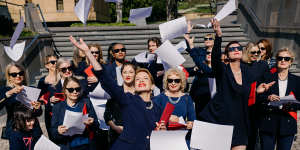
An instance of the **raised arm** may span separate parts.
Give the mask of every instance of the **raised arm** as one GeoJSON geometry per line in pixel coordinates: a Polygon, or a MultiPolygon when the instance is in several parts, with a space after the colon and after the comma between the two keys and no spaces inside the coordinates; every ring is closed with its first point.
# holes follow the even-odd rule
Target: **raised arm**
{"type": "Polygon", "coordinates": [[[212,51],[212,70],[216,77],[219,76],[223,73],[223,69],[222,66],[223,64],[221,60],[221,50],[222,38],[222,34],[219,22],[215,19],[212,19],[211,21],[213,28],[214,32],[216,33],[216,37],[214,41],[214,45],[212,51]]]}

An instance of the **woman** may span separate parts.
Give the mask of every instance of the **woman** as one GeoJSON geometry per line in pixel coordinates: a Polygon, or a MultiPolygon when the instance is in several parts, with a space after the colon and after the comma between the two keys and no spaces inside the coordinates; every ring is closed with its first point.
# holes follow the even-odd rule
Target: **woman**
{"type": "MultiPolygon", "coordinates": [[[[250,90],[250,85],[254,80],[251,76],[250,71],[247,65],[241,63],[242,55],[242,48],[240,44],[235,41],[229,42],[225,48],[225,52],[230,62],[227,64],[222,63],[220,59],[221,55],[222,34],[221,29],[219,23],[215,18],[211,22],[216,35],[212,52],[212,71],[216,79],[217,93],[200,114],[201,119],[205,121],[222,124],[233,125],[234,127],[231,148],[232,146],[232,150],[245,150],[248,143],[248,129],[249,124],[248,113],[248,101],[250,90]]],[[[263,84],[259,86],[259,90],[261,88],[266,89],[274,83],[270,83],[268,84],[263,84]]],[[[257,91],[261,92],[260,90],[257,91]]]]}
{"type": "Polygon", "coordinates": [[[114,62],[113,51],[112,53],[113,48],[116,43],[111,43],[109,46],[107,51],[108,53],[106,61],[108,64],[112,64],[114,62]]]}
{"type": "Polygon", "coordinates": [[[13,120],[13,129],[9,138],[9,146],[10,150],[33,150],[37,141],[38,141],[42,134],[42,130],[41,129],[37,118],[33,116],[32,111],[24,106],[20,106],[15,110],[13,120]]]}
{"type": "MultiPolygon", "coordinates": [[[[123,129],[123,126],[121,114],[121,109],[118,103],[113,100],[108,100],[108,101],[106,104],[106,108],[104,113],[104,117],[106,121],[106,123],[110,126],[109,135],[109,141],[111,147],[113,144],[121,133],[122,133],[123,129]]],[[[123,88],[125,93],[130,92],[128,93],[134,94],[135,91],[134,86],[134,80],[136,68],[136,66],[130,63],[124,63],[122,66],[121,71],[123,80],[124,80],[123,88]]]]}
{"type": "Polygon", "coordinates": [[[89,99],[81,98],[82,91],[79,80],[73,77],[69,77],[65,79],[63,86],[63,92],[65,95],[65,100],[53,106],[53,114],[51,122],[51,131],[53,138],[54,142],[60,146],[62,150],[91,150],[95,149],[95,141],[91,135],[94,130],[95,133],[98,129],[99,125],[96,114],[92,105],[89,99]],[[64,135],[69,129],[63,125],[64,119],[65,114],[66,110],[76,112],[82,113],[84,115],[88,114],[88,119],[82,122],[86,125],[85,131],[81,134],[77,134],[72,136],[64,135]]]}
{"type": "MultiPolygon", "coordinates": [[[[6,128],[5,133],[2,133],[2,138],[6,138],[10,137],[10,134],[12,130],[12,126],[13,114],[18,106],[23,105],[21,102],[16,99],[16,96],[23,90],[25,85],[26,85],[26,78],[24,69],[19,65],[12,63],[6,66],[5,75],[7,81],[5,86],[1,87],[0,90],[0,111],[4,106],[6,109],[7,115],[6,128]]],[[[42,114],[41,103],[37,101],[35,101],[30,103],[33,107],[32,111],[34,116],[36,117],[41,115],[42,114]]],[[[3,128],[2,131],[4,131],[3,128]]]]}
{"type": "Polygon", "coordinates": [[[245,48],[245,51],[243,52],[243,56],[242,58],[243,62],[247,63],[251,63],[257,61],[259,61],[261,57],[261,55],[260,57],[261,52],[258,46],[251,42],[249,42],[245,48]]]}
{"type": "MultiPolygon", "coordinates": [[[[106,68],[101,66],[95,59],[90,52],[89,48],[88,48],[81,38],[80,40],[80,44],[72,37],[70,37],[70,41],[77,47],[84,49],[87,56],[94,68],[99,79],[101,84],[105,90],[111,95],[114,100],[118,102],[121,108],[122,117],[124,129],[123,131],[114,144],[111,149],[113,150],[117,150],[121,149],[126,150],[150,150],[150,139],[151,131],[156,128],[156,123],[159,119],[161,111],[157,105],[152,102],[151,97],[151,93],[154,86],[154,81],[149,71],[145,69],[138,69],[136,72],[134,84],[135,86],[135,94],[128,93],[124,93],[124,90],[118,86],[113,78],[111,78],[110,72],[107,72],[106,68]]],[[[158,129],[165,127],[163,123],[158,125],[157,123],[158,129]]]]}
{"type": "Polygon", "coordinates": [[[74,50],[72,60],[72,64],[74,72],[75,75],[78,76],[83,76],[83,73],[79,67],[79,63],[82,62],[83,62],[87,59],[85,59],[85,55],[83,51],[75,47],[74,46],[74,50]]]}
{"type": "Polygon", "coordinates": [[[166,105],[168,102],[174,105],[176,107],[175,108],[170,119],[171,122],[179,122],[179,118],[181,117],[186,123],[186,129],[192,129],[193,122],[196,118],[195,110],[194,107],[193,102],[190,96],[184,93],[186,82],[185,76],[183,72],[177,69],[173,68],[170,68],[165,74],[163,80],[164,90],[165,92],[153,98],[154,103],[155,103],[163,109],[164,109],[166,105]]]}
{"type": "Polygon", "coordinates": [[[281,98],[285,96],[292,95],[298,100],[300,99],[300,90],[298,87],[300,82],[300,78],[290,73],[289,69],[292,63],[295,58],[293,52],[286,48],[278,50],[276,57],[277,62],[276,63],[277,72],[273,73],[269,81],[276,81],[275,85],[271,87],[268,91],[260,96],[261,104],[263,109],[261,110],[263,113],[260,118],[259,131],[261,146],[262,150],[275,150],[275,144],[277,143],[276,150],[290,150],[294,139],[294,137],[297,132],[297,114],[296,117],[292,114],[296,114],[296,112],[293,112],[284,108],[283,109],[273,108],[267,105],[269,102],[276,101],[280,101],[281,98]]]}
{"type": "Polygon", "coordinates": [[[273,68],[275,66],[276,60],[272,59],[273,52],[272,51],[272,46],[270,42],[268,42],[270,41],[266,39],[262,39],[258,41],[257,44],[261,52],[261,60],[263,60],[267,62],[269,66],[269,68],[273,68]]]}

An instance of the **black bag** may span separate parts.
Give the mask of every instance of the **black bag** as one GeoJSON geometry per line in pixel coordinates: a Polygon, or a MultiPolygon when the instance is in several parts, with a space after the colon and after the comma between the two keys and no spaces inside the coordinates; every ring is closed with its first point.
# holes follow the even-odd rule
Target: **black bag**
{"type": "Polygon", "coordinates": [[[8,138],[6,134],[6,127],[2,127],[1,139],[8,139],[8,138]]]}

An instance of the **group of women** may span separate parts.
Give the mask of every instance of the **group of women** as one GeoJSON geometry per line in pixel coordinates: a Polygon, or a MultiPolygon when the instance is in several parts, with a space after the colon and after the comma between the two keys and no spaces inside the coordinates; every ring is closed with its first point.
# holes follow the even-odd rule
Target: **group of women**
{"type": "MultiPolygon", "coordinates": [[[[189,94],[185,93],[187,84],[186,74],[182,70],[175,68],[164,70],[162,61],[154,52],[161,45],[160,38],[150,38],[147,43],[149,51],[137,55],[132,62],[126,60],[126,47],[121,43],[112,43],[109,48],[109,56],[106,63],[103,58],[101,46],[97,44],[86,44],[81,38],[79,42],[70,35],[70,41],[75,47],[72,61],[51,55],[45,57],[45,66],[48,70],[48,74],[39,81],[37,88],[41,89],[40,100],[31,103],[32,108],[27,108],[17,98],[27,84],[25,70],[18,64],[7,65],[6,74],[7,85],[0,88],[0,109],[5,107],[7,112],[7,119],[6,128],[2,128],[2,137],[9,140],[11,150],[33,150],[35,144],[42,133],[37,117],[42,115],[41,105],[45,105],[44,118],[49,139],[60,146],[62,150],[82,150],[105,149],[109,148],[113,150],[150,150],[150,138],[152,130],[166,130],[183,129],[191,131],[193,127],[193,120],[199,120],[214,123],[234,126],[231,146],[233,150],[255,149],[257,144],[263,150],[275,149],[276,144],[278,150],[290,150],[294,137],[297,132],[297,120],[296,111],[299,107],[292,103],[285,104],[280,107],[274,107],[268,104],[274,101],[280,101],[281,97],[292,95],[299,100],[299,90],[296,85],[300,82],[299,77],[291,74],[289,69],[295,57],[292,51],[286,48],[278,50],[273,60],[270,41],[264,39],[254,43],[249,43],[244,49],[238,41],[229,42],[222,53],[222,32],[218,20],[211,20],[216,35],[209,34],[204,37],[205,48],[194,47],[193,39],[189,35],[192,29],[191,23],[188,27],[188,33],[184,35],[188,46],[187,50],[195,63],[195,67],[186,68],[190,76],[195,76],[189,94]],[[95,109],[92,104],[88,95],[95,90],[98,84],[112,97],[107,102],[104,117],[106,123],[110,128],[107,135],[101,130],[95,109]],[[66,111],[80,112],[84,115],[88,114],[88,118],[84,120],[85,129],[83,133],[70,136],[65,133],[69,130],[63,124],[66,111]],[[174,105],[175,109],[167,121],[160,120],[165,107],[170,104],[174,105]],[[212,84],[217,88],[213,93],[212,84]],[[108,138],[109,146],[105,145],[108,138]]],[[[190,131],[186,137],[187,145],[190,139],[190,131]]]]}

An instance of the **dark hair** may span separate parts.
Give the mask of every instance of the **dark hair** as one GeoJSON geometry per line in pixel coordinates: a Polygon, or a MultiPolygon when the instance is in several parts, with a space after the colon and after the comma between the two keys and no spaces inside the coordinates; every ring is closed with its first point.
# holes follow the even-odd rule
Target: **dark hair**
{"type": "MultiPolygon", "coordinates": [[[[76,78],[71,76],[72,77],[67,77],[64,82],[63,87],[63,92],[65,93],[66,92],[66,88],[69,82],[74,81],[72,82],[76,82],[79,86],[81,86],[80,83],[79,79],[76,78]]],[[[80,95],[81,97],[82,91],[82,90],[81,88],[80,95]]]]}
{"type": "Polygon", "coordinates": [[[112,53],[113,48],[116,43],[111,43],[108,48],[108,52],[107,59],[106,61],[111,64],[112,63],[114,62],[114,57],[112,55],[113,51],[112,53]]]}
{"type": "Polygon", "coordinates": [[[21,106],[17,106],[14,112],[13,119],[13,123],[12,125],[13,129],[17,130],[18,131],[25,131],[26,127],[26,121],[28,121],[34,119],[35,121],[35,123],[37,123],[37,119],[33,116],[32,111],[33,110],[31,110],[25,106],[23,105],[19,105],[21,106]]]}
{"type": "Polygon", "coordinates": [[[225,48],[225,52],[224,52],[227,56],[229,59],[228,54],[229,51],[228,50],[230,45],[235,44],[237,44],[241,46],[241,44],[237,41],[232,41],[228,43],[225,48]]]}
{"type": "Polygon", "coordinates": [[[112,54],[113,52],[113,51],[116,45],[121,45],[125,48],[124,44],[120,43],[114,43],[114,45],[112,47],[112,54]]]}
{"type": "Polygon", "coordinates": [[[155,37],[151,37],[153,38],[149,38],[147,42],[148,46],[149,49],[149,44],[151,40],[152,42],[156,43],[156,46],[159,47],[162,43],[160,39],[161,38],[155,37]]]}
{"type": "Polygon", "coordinates": [[[270,41],[266,39],[262,39],[258,41],[257,44],[258,46],[261,42],[263,44],[266,49],[266,55],[264,56],[262,56],[262,60],[266,60],[270,58],[272,58],[273,53],[272,52],[272,47],[270,42],[268,42],[270,41]]]}
{"type": "Polygon", "coordinates": [[[126,66],[131,66],[134,70],[135,72],[137,70],[137,66],[132,63],[128,62],[126,62],[122,65],[121,70],[121,74],[126,66]]]}

